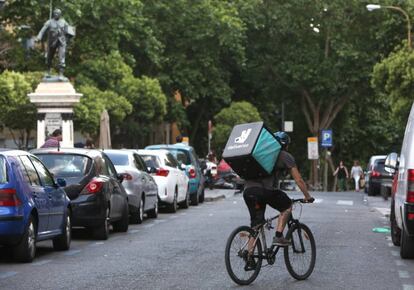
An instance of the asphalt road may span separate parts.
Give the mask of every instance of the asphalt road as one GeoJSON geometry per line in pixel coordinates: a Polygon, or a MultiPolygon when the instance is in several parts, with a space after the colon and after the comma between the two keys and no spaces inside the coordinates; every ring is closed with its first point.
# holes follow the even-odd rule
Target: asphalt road
{"type": "MultiPolygon", "coordinates": [[[[227,192],[227,198],[205,203],[187,210],[180,210],[175,214],[160,214],[159,219],[146,219],[142,225],[131,225],[128,234],[113,233],[107,241],[102,242],[93,240],[84,230],[75,230],[71,250],[67,252],[54,252],[50,241],[38,243],[38,255],[32,264],[18,264],[11,260],[7,249],[0,249],[0,289],[235,289],[240,288],[230,280],[225,269],[224,260],[224,250],[227,237],[235,227],[249,223],[248,212],[240,195],[233,196],[227,192]]],[[[317,199],[315,204],[303,206],[301,221],[307,224],[312,230],[316,239],[317,255],[315,270],[307,281],[296,281],[288,273],[285,267],[282,252],[278,254],[275,265],[262,269],[257,280],[247,289],[414,289],[414,260],[400,260],[398,249],[392,245],[388,234],[372,232],[374,227],[388,227],[389,223],[386,216],[388,204],[379,198],[368,198],[362,193],[348,192],[344,193],[319,193],[314,195],[317,199]]],[[[272,215],[272,211],[268,209],[267,215],[272,215]]]]}

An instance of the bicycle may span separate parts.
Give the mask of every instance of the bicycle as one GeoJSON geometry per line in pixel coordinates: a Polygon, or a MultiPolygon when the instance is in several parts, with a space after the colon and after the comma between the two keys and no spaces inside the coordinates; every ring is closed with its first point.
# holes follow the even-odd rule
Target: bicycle
{"type": "MultiPolygon", "coordinates": [[[[261,269],[263,260],[267,261],[268,265],[273,265],[276,260],[276,255],[281,247],[273,245],[269,248],[267,247],[265,230],[273,229],[272,221],[278,218],[279,214],[274,217],[267,219],[262,223],[252,228],[247,226],[241,226],[235,229],[230,235],[227,241],[225,252],[225,262],[227,271],[232,280],[239,285],[249,285],[256,279],[261,269]],[[254,260],[255,268],[246,270],[247,262],[249,258],[254,260]],[[250,255],[248,248],[250,242],[250,255]]],[[[287,269],[291,276],[298,280],[303,280],[308,278],[311,274],[314,268],[316,259],[316,249],[314,237],[309,227],[295,219],[291,213],[287,223],[288,229],[286,238],[291,240],[291,245],[284,247],[284,258],[287,269]],[[302,265],[304,269],[299,269],[302,265]]],[[[292,199],[293,204],[307,203],[304,199],[292,199]]]]}

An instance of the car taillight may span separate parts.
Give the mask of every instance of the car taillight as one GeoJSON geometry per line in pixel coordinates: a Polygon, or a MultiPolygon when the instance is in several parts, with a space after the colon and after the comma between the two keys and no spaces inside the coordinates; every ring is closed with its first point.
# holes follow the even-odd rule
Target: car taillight
{"type": "Polygon", "coordinates": [[[104,182],[100,180],[96,179],[94,179],[88,183],[85,188],[87,192],[83,194],[94,194],[100,192],[103,187],[104,182]]]}
{"type": "Polygon", "coordinates": [[[5,188],[7,189],[0,189],[0,206],[17,206],[21,205],[21,202],[17,196],[17,193],[15,189],[9,188],[5,188]]]}
{"type": "Polygon", "coordinates": [[[374,177],[379,177],[381,175],[380,172],[374,170],[371,172],[371,176],[374,177]]]}
{"type": "Polygon", "coordinates": [[[158,176],[162,176],[167,177],[169,173],[169,170],[162,168],[158,168],[156,172],[157,177],[158,176]]]}
{"type": "Polygon", "coordinates": [[[131,174],[127,173],[124,173],[122,174],[124,182],[126,180],[127,181],[131,181],[133,178],[131,174]]]}
{"type": "Polygon", "coordinates": [[[407,194],[406,201],[410,203],[414,203],[414,169],[408,169],[407,172],[407,194]]]}
{"type": "Polygon", "coordinates": [[[191,178],[195,178],[196,176],[196,172],[194,168],[190,168],[189,173],[189,177],[191,178]]]}

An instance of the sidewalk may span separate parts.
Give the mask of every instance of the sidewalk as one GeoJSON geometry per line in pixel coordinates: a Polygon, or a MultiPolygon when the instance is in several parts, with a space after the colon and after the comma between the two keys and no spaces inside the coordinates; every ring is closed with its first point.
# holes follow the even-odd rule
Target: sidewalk
{"type": "Polygon", "coordinates": [[[237,190],[219,189],[213,189],[211,190],[207,188],[205,190],[205,201],[208,202],[216,201],[222,199],[229,198],[235,195],[235,191],[237,190]]]}

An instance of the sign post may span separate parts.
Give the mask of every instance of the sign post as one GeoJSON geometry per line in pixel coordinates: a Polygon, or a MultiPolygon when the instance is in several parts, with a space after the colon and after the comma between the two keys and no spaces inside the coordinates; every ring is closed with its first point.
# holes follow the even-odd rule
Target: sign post
{"type": "Polygon", "coordinates": [[[211,151],[211,147],[212,131],[212,122],[210,119],[208,122],[208,153],[209,155],[211,151]]]}
{"type": "Polygon", "coordinates": [[[321,146],[325,148],[325,155],[324,174],[324,180],[323,184],[324,188],[323,187],[324,191],[327,191],[328,189],[328,157],[330,156],[330,152],[328,150],[329,147],[332,147],[333,143],[332,132],[332,130],[322,130],[321,135],[321,146]]]}
{"type": "Polygon", "coordinates": [[[316,160],[319,159],[318,144],[318,138],[316,137],[309,137],[307,138],[308,144],[308,159],[312,160],[316,160]]]}

